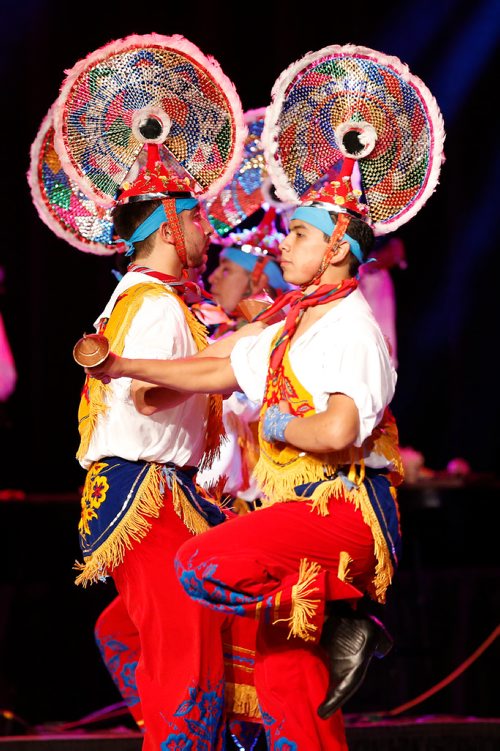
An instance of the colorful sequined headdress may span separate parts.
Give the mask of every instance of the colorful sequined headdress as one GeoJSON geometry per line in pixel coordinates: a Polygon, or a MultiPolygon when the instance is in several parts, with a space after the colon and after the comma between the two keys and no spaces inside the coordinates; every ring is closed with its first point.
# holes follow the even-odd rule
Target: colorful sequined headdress
{"type": "Polygon", "coordinates": [[[267,208],[271,207],[279,211],[287,207],[274,196],[264,156],[264,152],[261,139],[266,109],[260,108],[247,111],[244,115],[244,121],[248,130],[244,146],[241,162],[231,179],[216,196],[205,201],[205,206],[209,220],[220,238],[224,238],[238,226],[248,221],[252,216],[257,214],[265,203],[267,208]]]}
{"type": "Polygon", "coordinates": [[[125,246],[115,236],[110,210],[98,205],[81,191],[75,183],[64,172],[58,155],[54,147],[53,106],[43,120],[30,152],[30,166],[27,175],[33,202],[42,221],[59,237],[81,251],[101,255],[110,255],[125,250],[125,246]]]}
{"type": "Polygon", "coordinates": [[[444,125],[437,102],[422,81],[413,75],[399,59],[365,47],[333,45],[308,54],[287,68],[276,81],[272,91],[272,103],[267,109],[262,137],[269,173],[280,199],[303,204],[317,202],[328,210],[354,215],[368,222],[377,235],[394,231],[417,213],[436,188],[443,159],[444,125]]]}
{"type": "MultiPolygon", "coordinates": [[[[247,111],[243,117],[248,130],[241,164],[229,182],[216,197],[205,202],[208,217],[217,233],[212,238],[212,243],[230,251],[232,260],[242,259],[241,265],[252,271],[256,277],[260,275],[269,261],[279,261],[279,246],[286,228],[287,215],[294,206],[283,202],[275,196],[266,165],[261,137],[264,124],[266,107],[247,111]]],[[[278,289],[288,287],[283,281],[278,267],[273,268],[275,283],[279,279],[278,289]]]]}
{"type": "Polygon", "coordinates": [[[240,163],[246,130],[240,101],[234,86],[213,58],[206,57],[195,45],[179,35],[165,36],[154,34],[134,35],[110,43],[90,54],[68,71],[54,110],[55,145],[65,171],[84,193],[104,207],[110,207],[131,197],[169,197],[186,194],[204,198],[216,194],[227,182],[240,163]],[[147,163],[132,186],[124,184],[131,169],[146,144],[149,150],[147,163]],[[161,147],[167,151],[176,167],[172,170],[158,154],[161,147]]]}

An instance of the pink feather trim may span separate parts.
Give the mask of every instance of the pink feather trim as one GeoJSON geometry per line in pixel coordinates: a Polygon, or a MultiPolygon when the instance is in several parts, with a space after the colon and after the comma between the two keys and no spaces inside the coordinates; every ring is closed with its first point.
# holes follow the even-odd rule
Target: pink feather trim
{"type": "Polygon", "coordinates": [[[156,47],[174,50],[197,62],[210,75],[225,97],[233,120],[233,150],[222,174],[202,194],[202,198],[209,198],[217,194],[229,181],[241,162],[247,131],[243,116],[241,101],[234,85],[223,72],[219,63],[211,56],[204,55],[198,47],[180,35],[167,36],[152,33],[144,35],[133,35],[113,41],[90,53],[66,72],[66,77],[61,86],[54,110],[55,146],[66,174],[78,185],[86,195],[92,195],[96,203],[108,208],[114,205],[114,200],[95,188],[85,177],[76,163],[66,151],[64,141],[66,103],[77,80],[88,68],[101,62],[112,56],[135,48],[156,47]]]}

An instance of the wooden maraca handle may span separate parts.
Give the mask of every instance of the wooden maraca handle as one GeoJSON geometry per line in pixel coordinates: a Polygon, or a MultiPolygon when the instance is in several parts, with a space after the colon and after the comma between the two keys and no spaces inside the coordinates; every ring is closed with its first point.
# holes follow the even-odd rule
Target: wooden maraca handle
{"type": "Polygon", "coordinates": [[[76,362],[83,367],[94,367],[103,363],[106,359],[110,350],[109,340],[103,334],[85,334],[78,340],[73,349],[73,357],[76,362]]]}

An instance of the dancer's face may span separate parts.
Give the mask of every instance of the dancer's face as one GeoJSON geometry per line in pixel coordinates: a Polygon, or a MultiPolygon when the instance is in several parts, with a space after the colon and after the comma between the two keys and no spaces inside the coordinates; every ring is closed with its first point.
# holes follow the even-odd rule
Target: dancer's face
{"type": "Polygon", "coordinates": [[[211,293],[222,308],[229,313],[233,312],[240,301],[249,294],[250,273],[238,264],[228,259],[221,258],[218,265],[208,278],[211,293]]]}

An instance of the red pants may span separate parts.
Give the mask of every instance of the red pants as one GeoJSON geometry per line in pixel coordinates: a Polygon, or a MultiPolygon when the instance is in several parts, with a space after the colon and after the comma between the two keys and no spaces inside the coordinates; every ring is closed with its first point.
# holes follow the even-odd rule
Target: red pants
{"type": "Polygon", "coordinates": [[[114,682],[139,728],[143,726],[142,710],[137,688],[135,675],[140,653],[139,633],[131,620],[121,597],[117,595],[98,617],[94,631],[96,641],[104,662],[114,682]]]}
{"type": "MultiPolygon", "coordinates": [[[[143,728],[144,724],[141,704],[137,688],[135,675],[140,653],[139,634],[124,605],[122,598],[118,594],[102,612],[97,619],[94,631],[97,644],[104,662],[114,682],[139,728],[143,728]]],[[[240,619],[230,619],[227,629],[222,632],[226,687],[238,685],[244,690],[253,686],[253,679],[256,632],[252,623],[244,622],[240,619]]],[[[259,716],[245,714],[242,701],[231,701],[233,689],[225,695],[228,714],[229,730],[243,749],[250,749],[263,728],[259,716]]]]}
{"type": "Polygon", "coordinates": [[[265,726],[269,749],[284,751],[345,751],[347,747],[341,711],[325,721],[317,717],[317,707],[324,700],[328,684],[328,672],[324,653],[318,644],[326,600],[357,598],[373,578],[376,566],[372,533],[353,503],[331,499],[328,516],[321,516],[305,502],[279,503],[236,518],[184,543],[178,552],[176,560],[177,575],[189,596],[216,611],[247,616],[258,620],[255,683],[265,726]],[[338,578],[340,572],[352,585],[338,578]],[[292,633],[302,633],[301,638],[292,633]]]}
{"type": "Polygon", "coordinates": [[[152,526],[146,537],[126,552],[124,560],[113,572],[113,577],[128,614],[139,635],[140,655],[136,670],[136,677],[145,725],[143,751],[188,747],[190,740],[193,748],[222,749],[225,730],[224,687],[224,668],[221,637],[223,617],[201,606],[186,596],[175,574],[174,557],[178,547],[192,536],[173,509],[170,501],[167,497],[158,519],[151,519],[152,526]]]}

